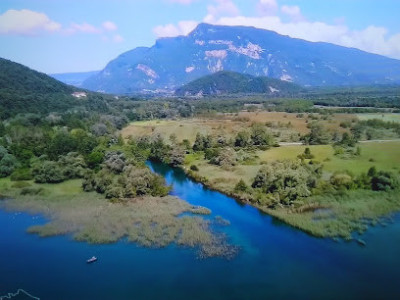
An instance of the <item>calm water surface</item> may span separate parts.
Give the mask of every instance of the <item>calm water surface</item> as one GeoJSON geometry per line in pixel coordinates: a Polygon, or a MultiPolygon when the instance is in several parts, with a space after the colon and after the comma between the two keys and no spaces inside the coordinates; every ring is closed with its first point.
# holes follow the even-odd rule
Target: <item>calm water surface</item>
{"type": "Polygon", "coordinates": [[[27,227],[46,222],[41,217],[0,211],[0,297],[21,288],[41,299],[186,299],[396,299],[400,299],[400,215],[394,216],[394,222],[385,227],[378,226],[370,229],[362,238],[367,242],[366,248],[354,243],[335,242],[327,239],[313,238],[278,221],[250,206],[239,204],[233,199],[208,189],[186,178],[182,172],[153,162],[151,166],[154,171],[163,175],[169,184],[173,184],[172,194],[193,204],[207,207],[212,210],[211,219],[218,215],[230,221],[231,225],[222,229],[227,235],[230,243],[239,245],[241,249],[237,257],[230,261],[220,258],[198,260],[194,250],[172,246],[161,249],[146,249],[122,241],[111,245],[91,245],[72,241],[70,237],[56,237],[43,239],[25,232],[27,227]],[[97,263],[86,265],[85,260],[93,255],[100,259],[97,263]]]}

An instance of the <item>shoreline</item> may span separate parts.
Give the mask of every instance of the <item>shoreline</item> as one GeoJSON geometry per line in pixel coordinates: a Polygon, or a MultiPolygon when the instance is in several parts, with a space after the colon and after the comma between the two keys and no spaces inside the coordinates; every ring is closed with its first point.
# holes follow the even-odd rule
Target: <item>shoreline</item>
{"type": "MultiPolygon", "coordinates": [[[[302,213],[295,212],[290,209],[271,209],[252,203],[249,198],[217,187],[211,184],[207,178],[199,175],[187,168],[187,166],[178,166],[180,167],[175,167],[183,172],[188,178],[197,183],[201,184],[208,189],[214,191],[218,192],[233,199],[237,202],[243,205],[249,205],[270,216],[285,223],[285,224],[316,238],[328,238],[336,241],[339,238],[348,241],[357,240],[357,237],[352,236],[355,234],[362,235],[368,230],[368,227],[380,224],[386,225],[385,220],[394,218],[392,217],[400,213],[400,204],[398,204],[396,209],[391,211],[385,212],[372,218],[364,217],[359,218],[359,220],[353,220],[353,229],[346,232],[339,230],[336,232],[325,232],[322,230],[315,230],[315,228],[309,228],[301,224],[301,215],[309,216],[310,212],[302,213]]],[[[311,209],[312,214],[314,210],[323,209],[331,210],[331,206],[316,204],[311,204],[303,205],[304,210],[311,209]]],[[[376,193],[381,193],[381,195],[375,194],[378,198],[386,192],[373,192],[376,193]]]]}

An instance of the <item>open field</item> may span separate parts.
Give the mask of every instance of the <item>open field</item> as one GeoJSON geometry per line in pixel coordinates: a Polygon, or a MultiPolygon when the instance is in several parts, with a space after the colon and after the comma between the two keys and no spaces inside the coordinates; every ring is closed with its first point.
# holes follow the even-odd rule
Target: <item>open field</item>
{"type": "Polygon", "coordinates": [[[268,162],[276,160],[293,159],[297,159],[297,155],[303,153],[305,148],[309,147],[316,160],[324,164],[324,170],[331,173],[336,171],[349,170],[355,174],[359,174],[363,172],[367,172],[370,167],[374,166],[379,170],[397,170],[400,165],[400,141],[374,142],[363,143],[358,146],[361,148],[361,156],[350,159],[342,159],[334,155],[334,151],[331,145],[290,146],[275,148],[265,151],[259,153],[260,161],[266,161],[268,162]]]}
{"type": "MultiPolygon", "coordinates": [[[[193,143],[197,133],[215,135],[213,136],[221,135],[227,138],[231,138],[239,131],[249,128],[252,123],[257,123],[268,124],[272,133],[279,133],[278,141],[297,141],[299,134],[304,134],[308,133],[307,123],[313,121],[308,118],[308,114],[299,115],[294,113],[274,112],[269,112],[263,111],[261,112],[241,112],[237,114],[220,114],[207,118],[198,118],[175,120],[157,120],[134,122],[123,129],[121,133],[124,138],[137,137],[148,135],[161,134],[167,141],[171,134],[175,134],[179,142],[186,139],[193,143]]],[[[323,123],[325,127],[332,131],[342,132],[346,130],[339,126],[341,122],[356,120],[355,115],[347,114],[337,114],[329,117],[325,120],[321,117],[315,116],[323,123]]]]}
{"type": "Polygon", "coordinates": [[[24,211],[34,214],[43,214],[50,221],[44,225],[30,227],[28,231],[44,237],[56,235],[71,234],[74,239],[91,243],[112,243],[126,237],[130,241],[149,247],[163,247],[173,243],[184,246],[199,249],[199,256],[207,256],[232,254],[232,249],[219,234],[211,231],[212,220],[206,220],[198,215],[211,213],[207,208],[194,207],[179,198],[169,196],[165,197],[148,197],[129,199],[116,203],[112,203],[95,193],[86,193],[81,190],[81,180],[72,180],[60,184],[48,185],[41,185],[30,182],[25,182],[26,188],[16,188],[15,183],[7,179],[0,179],[0,189],[6,198],[0,201],[0,208],[12,211],[24,211]],[[29,193],[24,195],[24,189],[30,189],[29,193]]]}
{"type": "Polygon", "coordinates": [[[395,122],[400,123],[400,114],[388,113],[383,113],[381,114],[375,113],[371,114],[357,114],[358,119],[360,120],[364,120],[377,119],[387,122],[395,122]]]}
{"type": "Polygon", "coordinates": [[[261,165],[265,162],[270,162],[278,160],[297,160],[298,155],[304,153],[305,148],[309,146],[311,153],[315,156],[314,160],[321,162],[324,166],[324,170],[327,176],[336,171],[341,171],[348,170],[352,172],[356,175],[368,171],[370,167],[374,166],[379,170],[388,170],[399,171],[400,161],[400,141],[390,141],[386,142],[372,142],[359,145],[361,149],[361,156],[350,159],[342,159],[334,155],[334,151],[331,145],[312,145],[308,146],[302,145],[287,146],[274,148],[264,151],[256,151],[258,158],[250,165],[243,165],[241,164],[225,169],[209,164],[204,158],[194,155],[188,155],[186,159],[186,164],[188,167],[193,164],[199,167],[198,175],[208,178],[210,182],[217,185],[219,189],[225,190],[231,188],[241,179],[250,184],[253,179],[256,175],[261,165]]]}

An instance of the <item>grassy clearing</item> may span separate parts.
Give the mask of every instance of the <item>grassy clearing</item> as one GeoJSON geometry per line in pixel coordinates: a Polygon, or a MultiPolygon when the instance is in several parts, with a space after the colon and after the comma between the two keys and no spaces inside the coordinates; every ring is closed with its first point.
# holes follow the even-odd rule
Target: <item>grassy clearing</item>
{"type": "Polygon", "coordinates": [[[358,119],[361,120],[365,120],[378,119],[387,122],[395,122],[400,123],[400,114],[388,113],[376,114],[378,113],[373,113],[371,114],[357,114],[358,119]]]}
{"type": "Polygon", "coordinates": [[[399,171],[398,166],[400,166],[400,141],[392,142],[370,143],[361,144],[361,156],[351,159],[342,159],[334,155],[334,151],[331,145],[321,145],[309,146],[299,145],[274,148],[264,151],[257,151],[258,158],[253,165],[238,165],[231,167],[225,169],[208,163],[201,155],[197,154],[187,156],[185,163],[187,170],[191,165],[195,165],[199,168],[198,175],[207,178],[210,184],[222,191],[232,190],[238,181],[242,178],[248,185],[252,182],[263,162],[270,162],[278,160],[296,160],[298,155],[304,153],[305,148],[309,147],[316,160],[322,162],[327,176],[336,171],[340,171],[349,170],[355,174],[359,174],[368,171],[370,167],[374,166],[379,170],[388,170],[399,171]]]}
{"type": "MultiPolygon", "coordinates": [[[[252,123],[256,122],[265,124],[268,123],[273,133],[279,133],[277,139],[280,141],[298,141],[298,134],[305,134],[309,132],[307,125],[308,120],[306,113],[301,117],[293,113],[271,112],[241,112],[238,114],[220,114],[213,117],[205,118],[197,118],[177,120],[157,120],[134,122],[122,130],[121,133],[124,138],[137,137],[148,135],[159,134],[167,140],[171,134],[175,134],[179,142],[186,139],[193,143],[197,133],[206,134],[210,134],[215,136],[220,135],[229,138],[233,137],[240,131],[249,128],[252,123]]],[[[343,132],[345,130],[339,126],[340,122],[355,120],[355,115],[343,114],[337,114],[325,120],[320,120],[326,127],[333,131],[343,132]]]]}
{"type": "Polygon", "coordinates": [[[349,170],[355,174],[359,174],[363,172],[367,172],[370,167],[374,166],[380,170],[397,170],[398,166],[400,166],[400,141],[394,141],[392,142],[375,142],[360,144],[361,151],[361,155],[358,157],[350,159],[342,159],[334,155],[334,151],[331,145],[299,146],[291,146],[275,148],[259,153],[260,161],[269,161],[289,159],[292,160],[297,158],[297,155],[303,153],[305,148],[309,147],[316,160],[323,163],[325,171],[332,173],[336,171],[349,170]]]}
{"type": "Polygon", "coordinates": [[[12,211],[25,211],[35,214],[44,214],[50,221],[43,225],[30,227],[28,231],[39,235],[43,237],[56,235],[71,234],[74,239],[91,243],[112,243],[124,238],[143,246],[150,247],[163,247],[174,243],[186,247],[198,248],[200,257],[217,256],[232,256],[235,248],[227,244],[220,234],[214,232],[211,228],[212,222],[201,217],[199,215],[210,214],[211,210],[201,207],[194,207],[188,203],[176,197],[150,197],[131,199],[117,203],[111,203],[95,193],[82,193],[80,180],[75,180],[53,185],[40,185],[29,182],[30,188],[34,191],[40,190],[37,195],[20,195],[21,189],[13,188],[14,183],[4,178],[0,182],[0,188],[3,194],[13,198],[0,201],[0,208],[12,211]]]}

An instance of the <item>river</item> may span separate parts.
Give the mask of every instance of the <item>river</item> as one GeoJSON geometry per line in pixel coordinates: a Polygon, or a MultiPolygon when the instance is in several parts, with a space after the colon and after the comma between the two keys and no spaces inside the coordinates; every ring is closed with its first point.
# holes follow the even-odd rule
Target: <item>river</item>
{"type": "Polygon", "coordinates": [[[239,246],[240,250],[237,256],[231,260],[220,258],[198,259],[194,250],[174,246],[158,249],[143,248],[123,241],[110,245],[90,245],[73,241],[67,236],[42,239],[25,231],[28,226],[45,222],[41,217],[18,213],[8,213],[0,211],[0,297],[21,288],[41,299],[89,299],[230,299],[400,299],[400,216],[396,215],[390,225],[370,228],[362,237],[368,245],[363,247],[354,242],[336,242],[329,239],[317,239],[286,225],[248,205],[244,205],[220,193],[210,190],[187,178],[182,171],[161,164],[149,163],[152,170],[164,176],[169,184],[174,185],[171,193],[195,205],[204,206],[212,210],[211,219],[218,215],[230,221],[231,225],[223,228],[229,242],[239,246]],[[85,264],[85,259],[95,254],[100,261],[90,265],[85,264]]]}

